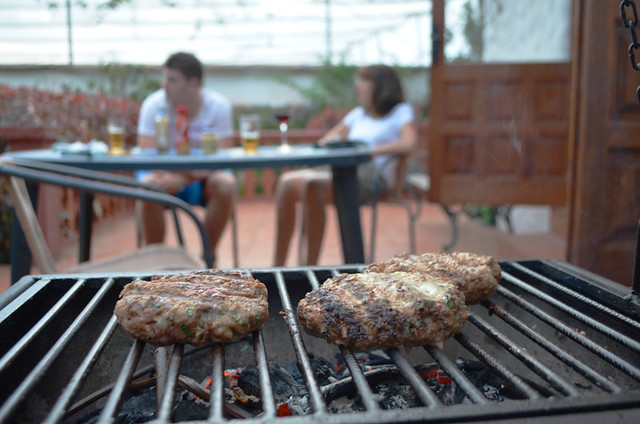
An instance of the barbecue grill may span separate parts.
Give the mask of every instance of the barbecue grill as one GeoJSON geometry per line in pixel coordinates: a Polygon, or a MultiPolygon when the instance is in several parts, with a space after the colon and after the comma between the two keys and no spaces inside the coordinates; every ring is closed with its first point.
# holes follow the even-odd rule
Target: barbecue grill
{"type": "Polygon", "coordinates": [[[207,418],[189,422],[223,422],[233,417],[247,422],[352,423],[465,422],[505,421],[514,422],[640,422],[640,305],[630,289],[562,261],[548,260],[502,261],[503,275],[498,292],[481,305],[475,305],[463,331],[440,345],[385,351],[396,379],[409,386],[419,405],[402,409],[383,409],[377,387],[358,355],[307,335],[294,317],[296,305],[305,294],[336,273],[363,271],[364,266],[243,269],[264,283],[269,291],[270,316],[261,331],[236,343],[199,349],[178,345],[154,352],[155,347],[133,339],[119,327],[112,312],[122,286],[134,279],[150,279],[152,274],[27,275],[0,296],[0,422],[74,422],[94,410],[98,422],[114,422],[136,385],[151,379],[157,395],[154,423],[173,422],[176,393],[185,388],[207,401],[207,418]],[[360,407],[352,412],[338,412],[327,406],[326,387],[320,384],[313,358],[330,358],[341,357],[348,368],[351,391],[347,398],[358,400],[360,407]],[[270,365],[297,364],[305,387],[310,413],[281,418],[270,365]],[[225,369],[256,367],[260,412],[252,415],[225,398],[225,369]],[[459,358],[476,361],[496,376],[513,395],[499,402],[491,399],[455,364],[459,358]],[[434,393],[418,370],[423,364],[435,364],[465,398],[460,404],[444,404],[434,393]],[[193,383],[211,377],[210,390],[193,383]]]}

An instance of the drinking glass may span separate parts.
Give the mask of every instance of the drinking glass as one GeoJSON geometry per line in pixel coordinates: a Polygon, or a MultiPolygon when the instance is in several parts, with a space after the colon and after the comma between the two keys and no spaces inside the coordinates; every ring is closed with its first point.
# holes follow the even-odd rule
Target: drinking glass
{"type": "Polygon", "coordinates": [[[204,154],[215,154],[217,151],[217,138],[215,133],[211,131],[206,131],[201,136],[202,150],[204,154]]]}
{"type": "Polygon", "coordinates": [[[289,116],[286,113],[276,114],[276,118],[279,123],[279,128],[281,136],[281,144],[280,146],[281,150],[289,150],[289,146],[287,137],[288,125],[289,116]]]}
{"type": "Polygon", "coordinates": [[[125,144],[125,117],[112,117],[108,119],[109,150],[109,154],[114,155],[122,155],[126,153],[125,144]]]}
{"type": "Polygon", "coordinates": [[[241,141],[245,154],[250,155],[256,155],[258,152],[260,133],[260,117],[256,114],[246,114],[240,116],[240,131],[241,141]]]}

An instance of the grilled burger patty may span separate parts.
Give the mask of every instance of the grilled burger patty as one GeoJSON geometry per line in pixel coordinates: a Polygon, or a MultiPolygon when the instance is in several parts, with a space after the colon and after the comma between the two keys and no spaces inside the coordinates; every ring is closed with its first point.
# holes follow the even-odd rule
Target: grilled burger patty
{"type": "Polygon", "coordinates": [[[425,273],[449,278],[457,283],[460,289],[464,294],[467,303],[474,304],[479,303],[497,291],[498,284],[501,278],[501,267],[493,257],[464,252],[454,252],[452,253],[425,253],[420,255],[404,254],[398,255],[388,260],[370,265],[364,272],[395,272],[400,271],[425,273]]]}
{"type": "Polygon", "coordinates": [[[463,296],[454,283],[444,278],[421,273],[396,272],[388,273],[341,274],[325,281],[322,286],[308,293],[298,304],[297,313],[300,323],[310,335],[324,338],[330,342],[357,350],[422,345],[443,341],[461,329],[470,313],[463,296]]]}
{"type": "Polygon", "coordinates": [[[126,285],[121,292],[114,312],[120,324],[128,333],[141,340],[160,345],[179,343],[203,345],[213,342],[224,343],[234,341],[260,328],[268,317],[267,289],[265,285],[251,276],[235,272],[226,272],[211,270],[155,277],[150,281],[136,280],[126,285]]]}

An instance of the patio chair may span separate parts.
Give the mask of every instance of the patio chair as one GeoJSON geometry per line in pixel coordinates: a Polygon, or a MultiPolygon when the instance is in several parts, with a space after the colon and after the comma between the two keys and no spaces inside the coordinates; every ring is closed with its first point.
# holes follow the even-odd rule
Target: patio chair
{"type": "Polygon", "coordinates": [[[382,166],[381,171],[392,163],[392,158],[397,158],[395,185],[382,196],[377,195],[377,187],[371,201],[365,205],[372,208],[368,262],[373,262],[375,259],[375,248],[377,232],[377,220],[378,204],[385,203],[401,206],[406,210],[408,220],[409,242],[409,252],[416,254],[416,222],[420,215],[422,210],[422,205],[420,193],[407,183],[409,165],[412,160],[412,154],[407,154],[403,155],[397,155],[391,158],[382,166]]]}
{"type": "MultiPolygon", "coordinates": [[[[428,152],[423,152],[414,153],[406,174],[404,183],[408,190],[409,190],[420,198],[428,198],[431,185],[430,175],[427,166],[428,156],[428,152]]],[[[445,214],[447,216],[451,230],[451,237],[449,241],[442,246],[441,251],[446,252],[451,251],[457,242],[459,234],[458,223],[457,218],[464,208],[461,204],[458,208],[446,205],[438,204],[445,214]]]]}
{"type": "Polygon", "coordinates": [[[43,183],[76,190],[87,193],[99,193],[133,199],[159,203],[184,213],[191,218],[198,230],[202,246],[202,259],[182,245],[174,246],[159,244],[146,246],[135,251],[102,260],[82,262],[64,272],[101,272],[144,271],[184,269],[200,269],[212,266],[212,256],[205,227],[188,204],[177,198],[141,184],[134,179],[126,176],[59,165],[49,164],[33,161],[6,159],[0,162],[0,174],[5,182],[12,200],[14,209],[36,264],[42,273],[58,273],[53,256],[47,245],[31,200],[27,184],[39,184],[43,183]]]}

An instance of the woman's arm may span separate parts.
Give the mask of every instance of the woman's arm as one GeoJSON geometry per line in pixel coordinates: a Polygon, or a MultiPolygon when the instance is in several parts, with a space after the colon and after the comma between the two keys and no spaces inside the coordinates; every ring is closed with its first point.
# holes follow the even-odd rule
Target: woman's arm
{"type": "Polygon", "coordinates": [[[397,155],[410,153],[414,149],[417,139],[417,132],[415,124],[412,122],[406,122],[401,129],[400,137],[398,140],[387,143],[375,147],[371,150],[373,155],[397,155]]]}
{"type": "Polygon", "coordinates": [[[341,121],[332,128],[319,140],[319,144],[321,145],[328,141],[332,140],[341,139],[346,139],[349,133],[349,129],[346,124],[342,121],[341,121]]]}

